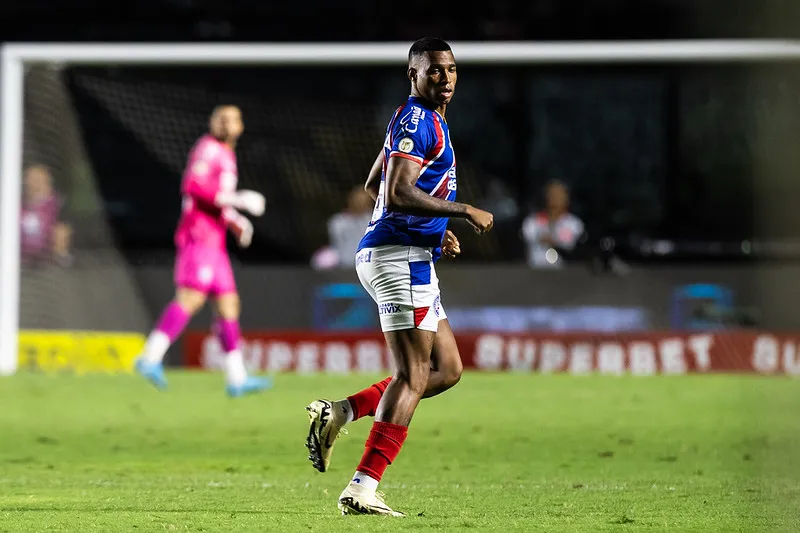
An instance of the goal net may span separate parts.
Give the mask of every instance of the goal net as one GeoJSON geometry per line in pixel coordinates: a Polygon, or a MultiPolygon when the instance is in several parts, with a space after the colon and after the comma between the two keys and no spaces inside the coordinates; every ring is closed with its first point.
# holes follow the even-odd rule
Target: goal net
{"type": "MultiPolygon", "coordinates": [[[[361,185],[380,148],[386,121],[408,94],[403,69],[405,44],[314,46],[6,46],[3,55],[2,223],[0,372],[12,373],[16,367],[19,329],[145,333],[159,304],[144,291],[147,265],[170,261],[172,234],[180,212],[179,185],[187,151],[205,128],[212,107],[227,102],[243,108],[246,131],[238,151],[241,187],[262,191],[271,203],[265,217],[257,220],[255,246],[239,256],[246,261],[306,261],[328,241],[327,219],[344,206],[349,191],[361,185]],[[39,220],[22,199],[41,181],[47,181],[59,203],[57,219],[39,220]],[[47,230],[46,252],[37,253],[31,235],[47,230]]],[[[485,261],[523,261],[518,222],[547,179],[569,181],[576,209],[596,234],[663,235],[675,242],[720,239],[736,243],[758,233],[790,241],[800,223],[792,202],[796,197],[797,148],[787,141],[797,138],[800,86],[794,59],[800,56],[800,45],[792,42],[697,42],[621,44],[455,44],[454,50],[462,72],[455,103],[448,115],[458,156],[459,198],[497,211],[499,230],[480,240],[465,233],[461,243],[468,257],[485,261]],[[679,186],[670,183],[680,173],[679,186]]]]}

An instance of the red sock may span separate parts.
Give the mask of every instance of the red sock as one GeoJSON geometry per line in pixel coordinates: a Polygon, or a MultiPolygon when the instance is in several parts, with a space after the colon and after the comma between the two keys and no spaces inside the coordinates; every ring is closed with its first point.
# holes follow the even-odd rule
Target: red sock
{"type": "Polygon", "coordinates": [[[353,410],[353,421],[366,416],[375,416],[376,410],[382,396],[388,385],[393,378],[391,376],[347,398],[353,410]]]}
{"type": "Polygon", "coordinates": [[[407,436],[408,427],[385,422],[375,421],[366,442],[365,451],[356,471],[362,472],[379,481],[386,469],[396,458],[407,436]]]}

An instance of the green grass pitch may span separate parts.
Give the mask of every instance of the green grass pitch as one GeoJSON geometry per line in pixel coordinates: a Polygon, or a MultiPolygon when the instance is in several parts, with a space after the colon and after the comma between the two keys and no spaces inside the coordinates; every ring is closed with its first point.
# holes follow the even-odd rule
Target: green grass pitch
{"type": "Polygon", "coordinates": [[[421,404],[402,453],[381,483],[390,505],[411,515],[404,519],[340,516],[335,501],[359,460],[371,420],[358,421],[338,442],[330,472],[319,474],[308,464],[304,442],[308,425],[304,406],[316,397],[340,398],[373,382],[370,376],[277,376],[275,389],[263,395],[234,400],[224,397],[220,375],[172,372],[170,392],[160,393],[133,376],[57,377],[22,375],[0,380],[0,532],[227,531],[450,531],[703,532],[800,531],[800,383],[789,379],[730,376],[619,378],[467,373],[455,389],[421,404]]]}

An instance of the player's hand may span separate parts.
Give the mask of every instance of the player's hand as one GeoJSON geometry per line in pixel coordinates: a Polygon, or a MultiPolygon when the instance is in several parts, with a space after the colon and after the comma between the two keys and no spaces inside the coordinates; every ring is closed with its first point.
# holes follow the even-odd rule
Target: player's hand
{"type": "Polygon", "coordinates": [[[253,235],[253,227],[251,222],[243,216],[241,222],[232,228],[232,230],[237,240],[237,242],[241,248],[247,248],[251,244],[253,235]]]}
{"type": "Polygon", "coordinates": [[[484,234],[491,230],[493,226],[493,215],[486,211],[470,206],[467,215],[467,220],[473,227],[477,233],[484,234]]]}
{"type": "Polygon", "coordinates": [[[233,206],[239,210],[244,211],[254,216],[259,217],[264,214],[266,202],[265,198],[260,192],[249,190],[241,190],[236,192],[236,196],[234,201],[233,206]]]}
{"type": "Polygon", "coordinates": [[[252,224],[247,218],[231,208],[228,208],[222,212],[228,227],[236,239],[238,245],[242,248],[246,248],[251,244],[254,230],[252,224]]]}
{"type": "Polygon", "coordinates": [[[456,237],[450,230],[446,230],[441,246],[442,255],[446,258],[454,258],[461,253],[460,247],[460,243],[456,237]]]}

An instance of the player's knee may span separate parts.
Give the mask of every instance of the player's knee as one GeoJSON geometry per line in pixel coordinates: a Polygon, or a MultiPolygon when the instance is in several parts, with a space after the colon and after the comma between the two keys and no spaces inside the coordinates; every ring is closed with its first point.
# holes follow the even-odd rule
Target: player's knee
{"type": "Polygon", "coordinates": [[[216,302],[217,312],[220,317],[226,320],[237,320],[240,315],[240,300],[237,294],[232,293],[221,296],[216,302]]]}
{"type": "Polygon", "coordinates": [[[184,311],[190,315],[194,315],[202,308],[206,301],[206,296],[201,292],[189,289],[179,289],[176,294],[175,301],[184,311]]]}
{"type": "Polygon", "coordinates": [[[463,372],[463,365],[459,357],[459,359],[452,366],[448,368],[445,378],[445,381],[448,388],[455,386],[460,380],[463,372]]]}

